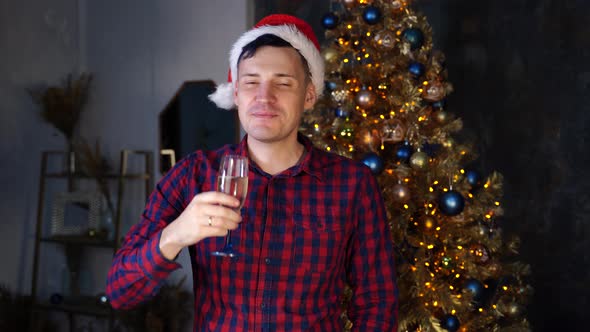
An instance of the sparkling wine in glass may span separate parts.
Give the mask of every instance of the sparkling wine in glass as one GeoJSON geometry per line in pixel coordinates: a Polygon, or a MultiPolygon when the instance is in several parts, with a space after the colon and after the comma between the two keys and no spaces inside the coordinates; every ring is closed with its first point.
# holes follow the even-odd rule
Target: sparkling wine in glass
{"type": "MultiPolygon", "coordinates": [[[[239,211],[242,207],[246,199],[248,183],[248,162],[247,157],[236,155],[223,155],[217,177],[217,191],[225,193],[234,196],[240,201],[240,206],[236,209],[239,211]]],[[[231,241],[231,231],[229,231],[226,240],[224,248],[218,251],[211,252],[213,256],[234,257],[240,256],[238,252],[234,250],[231,241]]]]}

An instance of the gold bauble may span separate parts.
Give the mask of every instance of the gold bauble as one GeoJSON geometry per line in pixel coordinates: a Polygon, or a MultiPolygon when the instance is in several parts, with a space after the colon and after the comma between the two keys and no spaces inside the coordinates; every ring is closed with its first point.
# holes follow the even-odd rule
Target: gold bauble
{"type": "Polygon", "coordinates": [[[385,50],[389,50],[394,48],[396,44],[396,33],[390,30],[386,29],[380,31],[375,34],[374,40],[374,44],[379,48],[385,50]]]}
{"type": "Polygon", "coordinates": [[[410,197],[410,191],[408,187],[403,184],[400,183],[393,186],[392,189],[393,197],[395,201],[402,203],[409,201],[410,197]]]}
{"type": "Polygon", "coordinates": [[[373,91],[364,89],[357,93],[356,98],[356,104],[365,109],[373,107],[375,103],[377,98],[375,93],[373,91]]]}
{"type": "Polygon", "coordinates": [[[445,88],[442,82],[438,81],[432,81],[425,87],[422,94],[424,99],[430,102],[434,102],[439,101],[445,97],[446,91],[445,93],[445,88]]]}
{"type": "Polygon", "coordinates": [[[351,9],[357,6],[358,4],[358,0],[341,0],[342,4],[348,9],[351,9]]]}
{"type": "Polygon", "coordinates": [[[512,300],[504,298],[499,301],[496,306],[497,310],[504,315],[510,318],[514,318],[518,317],[522,314],[523,310],[522,306],[512,300]]]}
{"type": "Polygon", "coordinates": [[[435,118],[439,123],[443,124],[447,122],[449,117],[447,112],[443,111],[445,110],[440,110],[435,113],[435,118]]]}
{"type": "Polygon", "coordinates": [[[429,156],[424,152],[420,151],[413,153],[410,159],[410,165],[413,169],[418,170],[423,170],[427,168],[429,163],[429,156]]]}
{"type": "Polygon", "coordinates": [[[322,55],[324,59],[327,63],[330,63],[336,61],[338,58],[338,51],[335,49],[331,47],[327,47],[322,51],[322,55]]]}

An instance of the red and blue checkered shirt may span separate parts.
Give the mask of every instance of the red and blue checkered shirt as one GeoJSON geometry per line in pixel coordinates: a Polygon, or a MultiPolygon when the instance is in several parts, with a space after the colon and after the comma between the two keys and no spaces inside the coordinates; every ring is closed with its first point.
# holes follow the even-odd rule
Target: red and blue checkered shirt
{"type": "MultiPolygon", "coordinates": [[[[355,331],[397,331],[397,289],[395,280],[394,253],[383,201],[375,178],[367,167],[355,161],[314,148],[308,139],[300,135],[298,140],[305,145],[306,154],[301,162],[277,175],[269,175],[250,162],[248,196],[242,211],[243,220],[238,229],[232,233],[233,247],[243,255],[236,259],[212,256],[211,252],[223,248],[224,237],[209,238],[189,247],[192,265],[194,294],[194,331],[343,331],[341,298],[348,283],[354,293],[346,311],[355,331]]],[[[131,308],[156,294],[170,273],[181,267],[178,263],[165,259],[159,249],[159,238],[164,227],[175,220],[196,194],[214,190],[220,156],[231,153],[247,155],[246,137],[240,144],[226,146],[216,151],[206,152],[198,151],[179,161],[159,183],[150,197],[140,222],[131,228],[115,257],[108,276],[107,293],[113,308],[131,308]]]]}

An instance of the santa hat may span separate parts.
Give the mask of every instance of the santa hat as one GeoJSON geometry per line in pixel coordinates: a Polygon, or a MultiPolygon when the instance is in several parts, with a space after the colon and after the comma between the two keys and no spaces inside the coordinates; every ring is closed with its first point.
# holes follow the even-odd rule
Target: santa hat
{"type": "Polygon", "coordinates": [[[320,53],[320,45],[310,25],[304,21],[293,16],[281,14],[274,14],[266,17],[261,20],[250,30],[244,33],[233,45],[229,55],[230,70],[228,76],[228,82],[218,85],[216,91],[208,97],[219,107],[228,110],[235,107],[233,94],[236,82],[232,81],[232,77],[237,77],[238,65],[238,60],[245,46],[259,37],[266,34],[271,34],[279,37],[291,44],[306,60],[309,66],[312,81],[318,96],[322,94],[324,86],[324,64],[323,59],[320,53]]]}

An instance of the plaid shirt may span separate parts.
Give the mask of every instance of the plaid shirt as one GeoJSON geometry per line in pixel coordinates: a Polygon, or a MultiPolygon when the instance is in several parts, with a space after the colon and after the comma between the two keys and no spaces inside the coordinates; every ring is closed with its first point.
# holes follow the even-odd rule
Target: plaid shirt
{"type": "MultiPolygon", "coordinates": [[[[314,148],[308,139],[299,134],[299,141],[305,145],[306,154],[300,163],[272,177],[250,162],[248,196],[242,211],[243,221],[232,235],[233,246],[243,255],[236,259],[211,256],[211,252],[223,248],[224,238],[208,238],[190,247],[195,297],[194,310],[194,331],[343,331],[341,300],[346,283],[352,288],[353,296],[347,308],[348,317],[353,323],[353,331],[397,331],[397,290],[395,281],[394,254],[383,202],[377,182],[366,166],[346,158],[314,148]]],[[[173,270],[180,268],[179,264],[162,256],[158,244],[162,229],[176,218],[197,193],[215,190],[215,181],[221,155],[232,153],[247,155],[246,137],[239,145],[226,146],[216,151],[206,152],[198,151],[178,162],[160,182],[150,197],[140,223],[132,227],[115,257],[108,278],[107,293],[114,308],[130,308],[153,296],[173,270]]]]}

